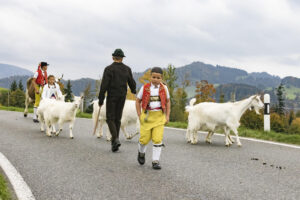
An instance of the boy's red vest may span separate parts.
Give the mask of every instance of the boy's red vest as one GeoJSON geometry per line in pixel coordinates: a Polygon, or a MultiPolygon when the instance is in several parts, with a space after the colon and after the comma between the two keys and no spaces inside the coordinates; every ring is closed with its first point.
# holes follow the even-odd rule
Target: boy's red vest
{"type": "Polygon", "coordinates": [[[42,71],[40,66],[39,66],[37,71],[38,73],[38,77],[36,78],[36,82],[37,84],[42,86],[48,83],[47,74],[46,70],[45,72],[44,70],[44,77],[42,71]]]}
{"type": "MultiPolygon", "coordinates": [[[[145,84],[143,89],[142,104],[142,108],[143,110],[147,110],[150,99],[150,89],[151,83],[146,83],[148,84],[145,84]]],[[[166,109],[166,100],[167,98],[165,88],[163,84],[161,83],[160,82],[159,93],[160,98],[161,102],[161,106],[164,113],[166,109]]]]}

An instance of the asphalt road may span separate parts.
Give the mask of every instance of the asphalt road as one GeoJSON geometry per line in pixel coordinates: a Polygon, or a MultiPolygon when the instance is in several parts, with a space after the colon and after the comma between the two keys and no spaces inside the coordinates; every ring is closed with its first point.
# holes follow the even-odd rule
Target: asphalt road
{"type": "Polygon", "coordinates": [[[186,144],[184,137],[184,131],[165,129],[164,142],[167,146],[163,150],[161,159],[162,171],[152,171],[151,164],[152,147],[149,145],[144,166],[139,166],[136,159],[137,155],[137,136],[131,141],[126,141],[122,135],[121,140],[122,144],[120,152],[114,154],[110,150],[110,144],[104,138],[98,139],[92,136],[92,121],[87,119],[76,119],[73,133],[75,138],[70,140],[66,125],[60,136],[50,138],[39,131],[39,125],[32,122],[32,115],[25,119],[21,113],[15,112],[0,111],[0,150],[11,162],[23,177],[31,189],[36,199],[45,200],[52,199],[59,200],[74,199],[78,200],[93,199],[178,199],[182,200],[189,199],[218,199],[222,200],[263,199],[300,199],[300,150],[292,148],[243,140],[240,141],[244,145],[240,148],[235,145],[229,148],[225,147],[223,137],[213,136],[213,144],[209,145],[204,142],[204,135],[200,135],[200,142],[196,145],[186,144]]]}

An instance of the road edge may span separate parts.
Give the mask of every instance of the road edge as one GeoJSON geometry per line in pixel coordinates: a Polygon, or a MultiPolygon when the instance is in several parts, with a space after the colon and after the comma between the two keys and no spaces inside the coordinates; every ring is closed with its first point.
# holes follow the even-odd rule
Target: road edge
{"type": "Polygon", "coordinates": [[[0,152],[0,166],[4,172],[9,181],[12,186],[15,193],[18,199],[19,200],[35,200],[35,198],[33,195],[31,190],[27,184],[24,180],[22,176],[20,175],[16,169],[4,155],[0,152]]]}
{"type": "MultiPolygon", "coordinates": [[[[246,137],[243,137],[239,136],[240,139],[245,140],[256,142],[264,143],[269,144],[281,146],[287,147],[291,148],[300,149],[300,146],[296,145],[294,145],[282,143],[270,141],[258,139],[246,137]]],[[[186,129],[181,128],[167,127],[165,126],[166,130],[167,129],[182,131],[186,131],[186,129]]],[[[224,134],[216,133],[214,133],[214,135],[221,136],[225,137],[224,136],[224,134]]],[[[197,131],[202,134],[207,134],[207,132],[197,131]]],[[[234,137],[235,139],[235,136],[231,136],[234,137]]]]}

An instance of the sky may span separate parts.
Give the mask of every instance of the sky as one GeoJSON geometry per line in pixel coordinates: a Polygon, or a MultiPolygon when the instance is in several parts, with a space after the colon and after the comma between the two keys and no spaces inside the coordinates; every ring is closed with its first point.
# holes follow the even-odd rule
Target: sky
{"type": "Polygon", "coordinates": [[[105,67],[112,63],[111,55],[116,48],[122,48],[126,56],[124,63],[128,65],[136,72],[141,72],[148,68],[155,66],[165,67],[169,64],[179,67],[189,64],[195,61],[201,61],[209,64],[225,66],[243,69],[249,72],[265,72],[282,77],[293,76],[300,78],[300,1],[295,0],[170,0],[45,0],[0,0],[0,63],[13,64],[35,72],[39,61],[47,61],[50,65],[47,72],[56,75],[64,74],[64,79],[76,79],[85,77],[100,78],[105,67]]]}

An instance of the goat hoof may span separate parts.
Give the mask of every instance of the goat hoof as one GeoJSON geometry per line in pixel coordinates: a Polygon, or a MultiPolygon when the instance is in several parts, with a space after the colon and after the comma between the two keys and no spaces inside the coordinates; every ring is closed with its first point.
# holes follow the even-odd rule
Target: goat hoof
{"type": "Polygon", "coordinates": [[[100,139],[101,137],[102,139],[102,135],[96,137],[100,139]]]}
{"type": "Polygon", "coordinates": [[[70,139],[74,139],[73,135],[71,138],[70,136],[70,139]]]}
{"type": "Polygon", "coordinates": [[[52,137],[52,135],[51,134],[47,134],[48,137],[52,137]]]}
{"type": "Polygon", "coordinates": [[[207,145],[208,144],[211,144],[213,142],[206,140],[207,145]]]}
{"type": "Polygon", "coordinates": [[[242,147],[242,144],[238,144],[238,147],[242,147]]]}
{"type": "Polygon", "coordinates": [[[24,114],[24,117],[27,117],[27,114],[24,114]]]}

